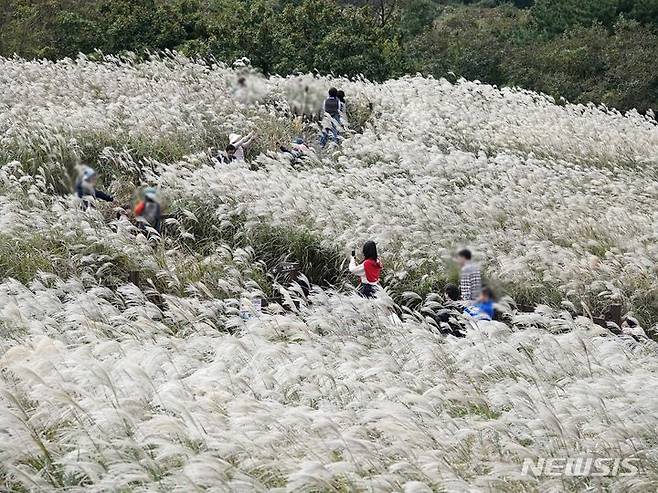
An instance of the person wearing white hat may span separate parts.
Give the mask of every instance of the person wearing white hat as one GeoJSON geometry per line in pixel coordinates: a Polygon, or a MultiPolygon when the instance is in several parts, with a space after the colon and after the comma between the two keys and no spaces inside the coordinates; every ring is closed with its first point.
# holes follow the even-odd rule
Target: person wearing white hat
{"type": "Polygon", "coordinates": [[[95,188],[97,180],[97,175],[94,169],[86,165],[77,179],[75,186],[76,195],[82,200],[82,209],[86,210],[93,206],[93,202],[97,199],[99,199],[110,202],[114,202],[114,197],[95,188]]]}
{"type": "Polygon", "coordinates": [[[229,134],[229,144],[226,149],[227,159],[229,162],[234,161],[245,161],[245,150],[253,141],[255,137],[255,132],[252,131],[244,137],[235,133],[229,134]]]}

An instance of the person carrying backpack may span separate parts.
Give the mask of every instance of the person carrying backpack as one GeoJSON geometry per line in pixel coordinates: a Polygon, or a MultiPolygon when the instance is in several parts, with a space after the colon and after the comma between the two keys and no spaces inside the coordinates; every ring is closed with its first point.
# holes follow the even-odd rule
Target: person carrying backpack
{"type": "Polygon", "coordinates": [[[357,290],[360,296],[367,298],[371,298],[375,297],[379,285],[380,277],[383,266],[378,256],[377,248],[374,241],[367,241],[363,247],[363,254],[364,260],[361,264],[357,264],[355,252],[353,250],[349,265],[349,271],[353,274],[359,276],[361,282],[357,290]]]}
{"type": "Polygon", "coordinates": [[[156,190],[154,187],[150,187],[144,190],[144,199],[137,204],[134,211],[135,216],[139,222],[140,229],[152,228],[160,234],[161,220],[161,206],[158,199],[156,190]]]}
{"type": "Polygon", "coordinates": [[[341,105],[338,95],[338,91],[335,87],[329,88],[328,96],[324,101],[322,110],[324,115],[328,115],[330,119],[329,125],[325,124],[320,141],[320,146],[325,147],[329,138],[329,133],[331,132],[334,142],[338,144],[338,125],[340,125],[341,121],[340,111],[341,105]]]}
{"type": "Polygon", "coordinates": [[[93,168],[85,166],[76,181],[75,188],[76,195],[82,200],[81,206],[83,210],[87,210],[92,207],[95,200],[100,199],[109,202],[114,202],[114,197],[101,191],[96,189],[97,175],[93,168]]]}

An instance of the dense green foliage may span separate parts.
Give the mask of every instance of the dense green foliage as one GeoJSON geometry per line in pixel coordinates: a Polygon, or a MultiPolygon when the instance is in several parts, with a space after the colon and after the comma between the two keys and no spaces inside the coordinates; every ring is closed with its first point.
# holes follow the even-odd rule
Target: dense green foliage
{"type": "Polygon", "coordinates": [[[229,62],[245,57],[266,73],[323,72],[354,76],[361,74],[376,81],[418,71],[438,77],[459,76],[499,85],[517,85],[577,102],[598,102],[624,110],[634,108],[643,111],[658,107],[658,69],[653,59],[658,47],[658,0],[484,0],[479,2],[464,0],[364,0],[345,2],[334,0],[94,0],[79,2],[70,0],[0,0],[0,55],[55,59],[99,50],[105,53],[172,49],[229,62]]]}

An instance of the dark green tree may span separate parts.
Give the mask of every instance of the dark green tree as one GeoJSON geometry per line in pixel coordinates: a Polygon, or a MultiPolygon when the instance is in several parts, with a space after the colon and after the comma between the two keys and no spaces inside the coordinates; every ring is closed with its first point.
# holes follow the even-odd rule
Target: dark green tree
{"type": "Polygon", "coordinates": [[[560,34],[575,26],[589,26],[595,23],[599,23],[607,27],[612,27],[616,21],[620,0],[536,0],[532,9],[533,20],[538,30],[550,35],[560,34]]]}
{"type": "Polygon", "coordinates": [[[494,84],[505,84],[506,78],[500,67],[503,61],[523,40],[524,34],[523,27],[527,25],[527,14],[523,11],[507,6],[497,8],[465,7],[448,9],[435,23],[433,29],[420,37],[410,48],[409,58],[414,60],[413,69],[425,73],[430,73],[437,77],[444,77],[451,72],[460,77],[475,79],[494,84]]]}

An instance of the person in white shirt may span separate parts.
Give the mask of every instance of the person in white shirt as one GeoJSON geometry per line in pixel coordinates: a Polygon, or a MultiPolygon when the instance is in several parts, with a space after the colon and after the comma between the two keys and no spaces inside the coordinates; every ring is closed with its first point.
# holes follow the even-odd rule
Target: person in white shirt
{"type": "Polygon", "coordinates": [[[371,298],[375,296],[379,283],[381,273],[383,266],[378,256],[377,248],[374,241],[367,241],[363,247],[363,252],[364,260],[361,264],[357,264],[355,254],[357,253],[353,250],[349,266],[349,271],[353,274],[359,276],[361,283],[357,289],[361,296],[367,298],[371,298]]]}
{"type": "Polygon", "coordinates": [[[245,151],[255,138],[256,137],[255,132],[252,131],[244,137],[234,133],[229,135],[229,144],[226,149],[227,159],[229,162],[234,161],[245,161],[245,151]]]}

